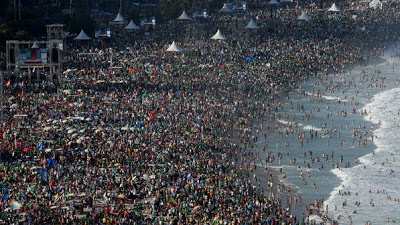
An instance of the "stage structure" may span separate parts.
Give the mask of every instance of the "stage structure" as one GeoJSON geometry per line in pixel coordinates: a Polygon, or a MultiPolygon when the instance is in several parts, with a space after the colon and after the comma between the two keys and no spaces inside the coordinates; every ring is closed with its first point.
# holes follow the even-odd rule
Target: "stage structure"
{"type": "Polygon", "coordinates": [[[28,70],[28,73],[34,69],[40,69],[50,73],[50,74],[55,73],[61,72],[61,63],[62,59],[61,52],[63,49],[63,45],[62,40],[34,41],[26,41],[10,40],[6,42],[6,53],[7,71],[15,71],[28,70]]]}
{"type": "Polygon", "coordinates": [[[64,34],[63,29],[64,25],[60,24],[53,24],[51,25],[47,25],[47,40],[39,41],[26,41],[10,40],[6,41],[6,65],[7,71],[22,72],[20,71],[34,72],[39,70],[48,72],[50,74],[61,74],[62,68],[62,52],[64,49],[64,34]]]}

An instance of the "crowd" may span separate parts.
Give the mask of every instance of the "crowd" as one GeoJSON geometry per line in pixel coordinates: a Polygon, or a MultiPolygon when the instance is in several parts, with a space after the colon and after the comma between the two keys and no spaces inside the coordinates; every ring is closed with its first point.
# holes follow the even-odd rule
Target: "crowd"
{"type": "Polygon", "coordinates": [[[308,22],[295,21],[297,11],[277,8],[273,19],[258,11],[251,11],[249,15],[260,18],[257,22],[268,27],[253,31],[243,29],[249,17],[228,15],[213,15],[201,24],[169,22],[159,24],[150,35],[120,34],[105,47],[99,41],[69,44],[64,53],[64,68],[69,68],[58,81],[41,83],[42,87],[51,84],[57,87],[57,92],[33,91],[33,85],[27,81],[15,82],[6,90],[3,115],[0,127],[0,172],[1,184],[0,221],[7,224],[29,223],[40,224],[298,224],[306,222],[291,213],[266,185],[259,183],[252,175],[256,168],[255,139],[259,134],[253,126],[266,120],[275,119],[284,96],[299,83],[321,71],[332,72],[344,70],[345,66],[358,64],[366,56],[375,55],[387,43],[396,39],[398,4],[392,1],[382,10],[363,8],[356,3],[341,6],[347,10],[337,14],[329,14],[311,6],[306,9],[313,20],[308,22]],[[178,38],[178,44],[186,53],[170,53],[165,51],[172,38],[178,38]],[[232,40],[218,41],[209,39],[219,27],[232,40]]]}

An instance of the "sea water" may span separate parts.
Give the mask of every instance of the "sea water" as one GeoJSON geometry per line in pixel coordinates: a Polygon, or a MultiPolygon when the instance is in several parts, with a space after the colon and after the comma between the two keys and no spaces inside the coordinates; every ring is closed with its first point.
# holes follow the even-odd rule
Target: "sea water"
{"type": "Polygon", "coordinates": [[[266,142],[263,136],[257,146],[260,153],[260,161],[265,163],[266,153],[270,151],[276,156],[278,152],[282,154],[282,159],[267,163],[267,167],[280,170],[286,174],[286,178],[281,178],[281,182],[294,188],[293,194],[302,196],[303,202],[302,207],[298,212],[302,211],[306,205],[314,203],[315,199],[324,200],[324,212],[341,224],[364,224],[368,219],[374,224],[387,224],[387,219],[391,223],[400,223],[400,188],[400,83],[396,80],[400,78],[400,59],[392,56],[399,53],[400,49],[396,47],[391,47],[377,64],[357,67],[345,73],[310,79],[306,82],[298,85],[298,89],[289,94],[289,98],[283,105],[283,109],[278,112],[281,116],[279,123],[292,125],[287,136],[285,131],[281,129],[267,137],[266,142]],[[298,138],[298,134],[303,134],[308,138],[301,143],[298,138]],[[372,77],[375,82],[371,85],[372,77]],[[304,179],[300,178],[302,172],[304,179]]]}

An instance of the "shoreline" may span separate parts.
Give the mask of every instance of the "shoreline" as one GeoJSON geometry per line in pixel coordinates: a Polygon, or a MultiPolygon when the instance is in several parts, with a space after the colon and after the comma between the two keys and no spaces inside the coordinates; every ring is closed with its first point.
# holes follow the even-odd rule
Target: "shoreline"
{"type": "MultiPolygon", "coordinates": [[[[266,171],[263,163],[261,168],[259,165],[256,170],[251,170],[251,173],[259,177],[265,176],[268,179],[261,179],[265,182],[261,182],[261,187],[267,186],[267,180],[271,178],[273,185],[270,189],[266,191],[270,191],[269,195],[272,195],[276,198],[280,198],[282,203],[286,202],[285,198],[296,195],[300,189],[295,185],[287,181],[282,180],[281,175],[278,169],[269,167],[266,171]],[[285,190],[279,191],[278,187],[283,185],[285,190]],[[290,192],[288,193],[286,188],[290,187],[290,192]]],[[[381,64],[387,62],[380,56],[368,56],[363,58],[363,60],[359,62],[354,66],[353,64],[345,66],[345,69],[341,72],[332,72],[332,71],[327,74],[323,71],[318,72],[317,74],[309,77],[302,82],[308,83],[312,79],[316,79],[319,77],[326,77],[332,75],[336,76],[340,73],[344,73],[351,72],[354,68],[358,68],[363,67],[381,64]]],[[[299,220],[303,217],[306,222],[309,217],[312,219],[318,218],[318,215],[314,214],[308,215],[307,209],[308,205],[306,204],[307,200],[301,197],[302,201],[301,201],[296,205],[294,207],[290,206],[290,213],[299,220]]],[[[271,128],[275,127],[278,124],[283,122],[281,121],[266,117],[263,123],[265,128],[265,124],[269,124],[271,128]]],[[[275,99],[274,102],[279,102],[283,104],[289,101],[286,97],[279,96],[279,99],[275,99]]],[[[265,129],[261,132],[268,131],[267,136],[271,135],[278,134],[277,130],[273,129],[265,129]]],[[[253,120],[248,127],[254,127],[258,121],[253,120]]],[[[258,153],[262,154],[262,146],[257,146],[258,153]]],[[[239,140],[232,138],[233,142],[240,145],[239,140]]],[[[297,89],[295,87],[288,92],[293,92],[297,89]]],[[[327,200],[329,199],[331,191],[330,193],[329,191],[327,200]]],[[[394,45],[389,45],[388,49],[389,48],[394,45]]],[[[277,111],[277,113],[285,111],[277,111]]],[[[336,188],[334,186],[332,190],[336,188]]],[[[323,207],[320,208],[323,210],[323,207]]],[[[254,132],[251,134],[255,134],[254,132]]]]}

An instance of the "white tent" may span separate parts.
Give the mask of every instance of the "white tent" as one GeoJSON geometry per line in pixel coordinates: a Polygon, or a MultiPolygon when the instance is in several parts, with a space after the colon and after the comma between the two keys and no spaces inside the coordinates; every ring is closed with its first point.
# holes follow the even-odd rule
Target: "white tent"
{"type": "Polygon", "coordinates": [[[382,9],[383,5],[381,1],[379,0],[374,0],[369,3],[369,7],[374,8],[374,9],[378,8],[382,9]]]}
{"type": "Polygon", "coordinates": [[[166,51],[171,52],[181,52],[182,50],[181,48],[176,45],[176,44],[174,40],[172,43],[166,51]]]}
{"type": "Polygon", "coordinates": [[[181,15],[176,19],[178,20],[191,20],[192,19],[184,10],[181,15]]]}
{"type": "Polygon", "coordinates": [[[39,49],[39,47],[37,43],[35,41],[34,43],[31,47],[31,49],[39,49]]]}
{"type": "Polygon", "coordinates": [[[231,7],[228,3],[224,3],[223,7],[219,10],[220,12],[227,13],[233,12],[232,8],[231,7]]]}
{"type": "Polygon", "coordinates": [[[80,33],[79,32],[78,36],[75,37],[74,40],[90,40],[91,38],[87,35],[86,34],[83,30],[83,28],[80,33]]]}
{"type": "Polygon", "coordinates": [[[123,29],[127,30],[136,30],[141,29],[131,20],[129,24],[123,29]]]}
{"type": "Polygon", "coordinates": [[[219,28],[218,30],[214,36],[212,37],[211,38],[211,39],[216,40],[223,40],[227,39],[225,35],[224,36],[220,30],[219,28]]]}
{"type": "Polygon", "coordinates": [[[281,3],[276,0],[270,0],[268,3],[268,5],[281,5],[279,4],[281,3]]]}
{"type": "Polygon", "coordinates": [[[113,22],[118,23],[123,23],[124,21],[124,19],[120,13],[118,13],[116,18],[115,18],[113,22]]]}
{"type": "Polygon", "coordinates": [[[256,22],[252,19],[251,20],[245,27],[245,28],[250,29],[258,29],[259,27],[256,22]]]}
{"type": "Polygon", "coordinates": [[[296,19],[298,20],[307,21],[311,19],[307,14],[303,11],[301,15],[296,19]]]}
{"type": "Polygon", "coordinates": [[[337,7],[336,3],[332,3],[334,4],[326,11],[335,12],[340,12],[341,11],[339,7],[337,7]]]}

